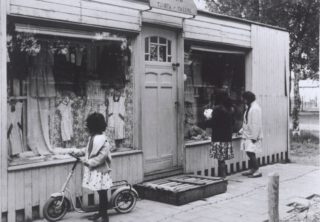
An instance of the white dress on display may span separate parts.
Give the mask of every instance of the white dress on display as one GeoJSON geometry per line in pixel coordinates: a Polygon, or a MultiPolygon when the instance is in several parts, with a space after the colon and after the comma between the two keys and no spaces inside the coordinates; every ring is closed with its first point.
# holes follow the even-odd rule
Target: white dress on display
{"type": "Polygon", "coordinates": [[[65,141],[70,141],[73,136],[73,121],[71,104],[70,102],[66,103],[62,102],[57,108],[60,112],[61,116],[61,132],[62,140],[65,141]]]}
{"type": "Polygon", "coordinates": [[[11,155],[16,155],[22,153],[24,149],[22,129],[21,130],[22,124],[21,126],[22,111],[23,105],[20,101],[15,104],[14,110],[11,110],[11,106],[9,104],[8,107],[8,143],[11,153],[11,155]]]}
{"type": "Polygon", "coordinates": [[[109,96],[108,99],[109,103],[108,108],[108,127],[111,128],[114,133],[114,139],[117,140],[124,139],[125,137],[125,122],[124,118],[125,114],[125,97],[121,96],[117,99],[113,96],[109,96]]]}

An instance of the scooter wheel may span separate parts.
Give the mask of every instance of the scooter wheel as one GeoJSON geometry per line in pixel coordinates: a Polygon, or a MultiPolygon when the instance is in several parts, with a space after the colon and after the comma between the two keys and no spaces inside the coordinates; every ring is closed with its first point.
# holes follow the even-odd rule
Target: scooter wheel
{"type": "Polygon", "coordinates": [[[68,205],[67,200],[60,196],[58,197],[51,197],[45,204],[43,208],[43,214],[46,219],[51,222],[57,221],[62,219],[64,217],[68,210],[68,205]]]}
{"type": "Polygon", "coordinates": [[[135,193],[133,191],[129,190],[124,190],[120,192],[114,197],[113,205],[115,210],[119,213],[127,213],[131,211],[135,206],[137,201],[137,197],[135,193]]]}

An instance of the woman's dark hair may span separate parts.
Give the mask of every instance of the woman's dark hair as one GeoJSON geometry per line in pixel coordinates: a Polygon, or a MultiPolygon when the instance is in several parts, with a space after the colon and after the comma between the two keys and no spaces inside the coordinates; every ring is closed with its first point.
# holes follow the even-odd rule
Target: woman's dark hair
{"type": "Polygon", "coordinates": [[[229,110],[230,108],[231,110],[232,105],[231,100],[228,95],[227,92],[223,91],[218,91],[217,93],[216,91],[215,98],[215,105],[221,105],[225,107],[225,108],[229,110]]]}
{"type": "Polygon", "coordinates": [[[255,94],[250,91],[247,91],[243,93],[242,97],[247,100],[250,105],[254,100],[255,102],[256,98],[255,94]]]}
{"type": "Polygon", "coordinates": [[[104,116],[100,113],[99,113],[96,112],[89,115],[86,120],[86,125],[88,130],[91,135],[100,134],[102,134],[105,130],[107,126],[104,116]]]}

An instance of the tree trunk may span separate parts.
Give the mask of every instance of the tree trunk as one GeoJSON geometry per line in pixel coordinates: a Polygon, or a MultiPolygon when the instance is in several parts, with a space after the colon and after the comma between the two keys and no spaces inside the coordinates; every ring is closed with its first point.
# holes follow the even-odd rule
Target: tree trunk
{"type": "Polygon", "coordinates": [[[292,115],[293,127],[293,131],[298,132],[299,130],[299,117],[301,102],[299,90],[299,88],[300,72],[296,70],[295,69],[294,87],[294,97],[293,110],[292,115]]]}

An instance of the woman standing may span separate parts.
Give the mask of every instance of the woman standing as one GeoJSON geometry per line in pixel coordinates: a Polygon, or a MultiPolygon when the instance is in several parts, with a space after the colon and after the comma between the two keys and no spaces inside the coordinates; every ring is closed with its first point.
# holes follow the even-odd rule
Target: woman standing
{"type": "Polygon", "coordinates": [[[253,178],[260,177],[263,175],[259,171],[259,164],[255,154],[261,152],[261,143],[263,135],[262,134],[262,118],[261,109],[257,102],[255,101],[256,99],[255,95],[252,92],[248,91],[243,93],[243,100],[247,108],[245,112],[244,117],[243,126],[241,132],[243,138],[241,145],[241,150],[245,151],[249,159],[249,166],[250,170],[241,174],[253,178]]]}
{"type": "Polygon", "coordinates": [[[93,113],[88,116],[86,122],[87,129],[90,135],[89,140],[87,147],[77,151],[73,153],[79,156],[84,154],[84,173],[82,186],[89,189],[93,191],[97,191],[99,195],[99,210],[98,214],[91,215],[88,219],[91,220],[96,220],[102,218],[102,222],[108,222],[109,218],[107,213],[108,205],[107,191],[112,185],[112,180],[110,176],[111,168],[110,169],[111,159],[110,146],[103,133],[106,128],[106,122],[102,114],[98,113],[93,113]]]}
{"type": "Polygon", "coordinates": [[[212,145],[210,149],[210,157],[218,160],[218,176],[222,177],[226,177],[226,173],[227,169],[225,161],[233,158],[234,157],[232,145],[232,127],[233,123],[232,110],[231,102],[226,92],[218,92],[215,97],[215,105],[212,112],[211,119],[207,120],[206,125],[208,128],[212,128],[212,145]]]}

